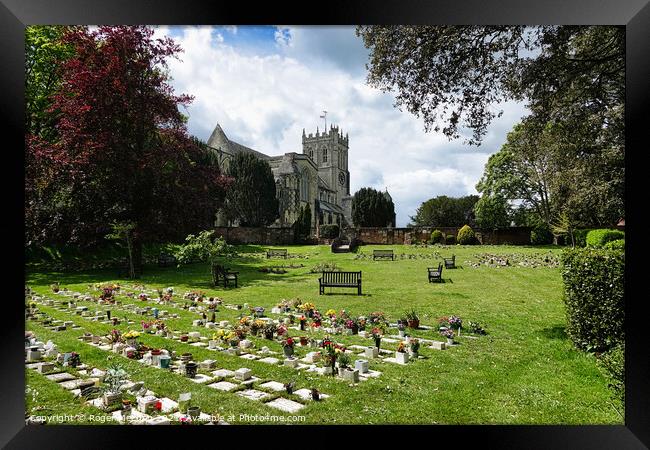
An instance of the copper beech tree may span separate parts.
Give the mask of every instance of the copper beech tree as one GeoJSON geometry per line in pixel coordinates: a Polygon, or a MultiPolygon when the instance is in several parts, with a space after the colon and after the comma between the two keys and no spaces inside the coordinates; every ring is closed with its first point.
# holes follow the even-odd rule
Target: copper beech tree
{"type": "Polygon", "coordinates": [[[192,97],[175,93],[169,83],[166,60],[177,56],[181,49],[171,38],[155,39],[151,28],[140,26],[103,26],[92,30],[86,27],[69,28],[60,36],[61,42],[74,53],[58,62],[59,87],[51,96],[47,113],[54,116],[56,132],[51,140],[32,135],[26,135],[27,168],[26,199],[27,242],[91,245],[101,241],[111,230],[110,223],[133,223],[133,253],[138,263],[142,241],[178,239],[189,233],[212,226],[216,211],[222,202],[227,179],[221,175],[207,148],[188,135],[184,117],[178,109],[191,103],[192,97]]]}

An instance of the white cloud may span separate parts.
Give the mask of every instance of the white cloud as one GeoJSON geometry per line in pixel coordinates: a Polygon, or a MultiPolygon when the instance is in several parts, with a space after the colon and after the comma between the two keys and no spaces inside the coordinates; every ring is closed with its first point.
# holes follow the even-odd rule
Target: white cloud
{"type": "MultiPolygon", "coordinates": [[[[497,150],[504,141],[506,133],[525,111],[520,104],[503,104],[504,115],[491,126],[483,146],[468,148],[439,134],[423,132],[423,123],[406,112],[401,112],[393,107],[394,97],[369,87],[365,82],[366,51],[351,27],[281,27],[275,31],[274,51],[252,52],[249,41],[244,52],[232,38],[225,44],[221,34],[209,27],[188,27],[175,31],[175,39],[185,51],[180,55],[181,61],[171,60],[169,65],[175,91],[194,95],[195,99],[189,110],[189,132],[206,140],[218,121],[229,138],[273,156],[292,151],[301,152],[301,136],[303,127],[308,133],[323,128],[322,110],[328,110],[328,123],[338,124],[350,139],[351,191],[367,186],[383,190],[387,186],[396,205],[398,226],[404,226],[421,202],[438,195],[466,195],[472,193],[489,155],[497,150]]],[[[159,27],[155,34],[170,34],[169,27],[159,27]]]]}

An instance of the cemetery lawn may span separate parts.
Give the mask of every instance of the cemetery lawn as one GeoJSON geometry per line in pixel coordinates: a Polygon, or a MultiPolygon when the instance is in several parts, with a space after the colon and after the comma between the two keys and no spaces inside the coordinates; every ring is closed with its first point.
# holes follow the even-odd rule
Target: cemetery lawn
{"type": "MultiPolygon", "coordinates": [[[[142,283],[148,288],[174,287],[176,301],[185,291],[198,290],[223,299],[224,303],[264,307],[269,318],[285,317],[270,312],[279,300],[295,298],[314,303],[323,315],[328,309],[345,310],[356,316],[382,310],[393,323],[412,308],[419,314],[421,325],[436,327],[438,317],[453,315],[482,324],[489,334],[480,337],[463,331],[455,347],[442,351],[420,346],[421,359],[402,365],[370,359],[370,368],[383,373],[351,387],[341,379],[245,359],[146,333],[138,339],[147,345],[194,354],[194,360],[215,359],[217,367],[234,370],[247,366],[259,380],[254,388],[267,381],[296,382],[296,389],[315,387],[330,397],[320,402],[307,401],[298,413],[305,421],[285,423],[347,424],[623,424],[622,406],[613,399],[594,357],[574,349],[565,332],[565,316],[559,267],[472,267],[478,255],[486,253],[508,255],[510,260],[545,255],[558,258],[562,249],[555,247],[487,246],[362,246],[359,252],[370,256],[373,249],[393,249],[396,254],[415,254],[417,258],[374,262],[371,257],[359,258],[355,253],[332,254],[328,246],[239,246],[240,256],[225,263],[232,270],[239,271],[239,288],[213,288],[207,263],[167,268],[145,266],[143,277],[135,282],[117,279],[115,269],[58,274],[27,267],[26,284],[36,292],[57,300],[66,298],[53,294],[49,285],[58,281],[62,288],[97,295],[88,285],[115,282],[126,287],[142,283]],[[363,271],[363,296],[356,296],[354,289],[326,289],[334,293],[318,296],[318,273],[309,273],[313,265],[333,261],[344,271],[363,271]],[[458,269],[443,270],[444,283],[427,283],[427,269],[454,253],[458,269]],[[269,248],[288,248],[289,254],[302,256],[288,259],[266,259],[262,252],[269,248]],[[292,264],[305,265],[282,274],[261,273],[260,268],[292,264]]],[[[55,319],[72,320],[83,329],[55,332],[31,320],[26,325],[43,343],[51,338],[61,351],[77,351],[85,364],[105,370],[111,358],[125,364],[130,380],[141,381],[158,395],[177,400],[180,393],[191,392],[194,402],[206,413],[218,414],[232,424],[253,422],[239,421],[240,415],[291,415],[263,404],[281,395],[277,392],[260,402],[197,384],[180,375],[172,374],[97,348],[77,340],[84,331],[105,335],[114,327],[124,332],[136,328],[143,316],[111,307],[114,317],[133,319],[137,325],[113,325],[90,321],[52,306],[38,307],[55,319]]],[[[37,389],[38,395],[27,394],[27,414],[60,413],[88,413],[90,407],[41,375],[26,369],[28,387],[37,389]]],[[[169,328],[182,331],[199,331],[210,338],[212,330],[191,326],[198,314],[180,308],[157,306],[181,315],[179,319],[166,319],[169,328]]],[[[345,345],[371,346],[372,339],[338,334],[331,338],[345,345]]],[[[266,345],[283,360],[280,343],[250,336],[258,349],[266,345]]],[[[240,312],[222,307],[218,309],[216,321],[237,321],[240,312]]],[[[434,329],[409,331],[413,337],[444,340],[434,329]]],[[[123,304],[155,305],[118,295],[123,304]]],[[[79,302],[90,310],[107,309],[90,302],[79,302]]],[[[315,349],[296,346],[297,357],[315,349]]],[[[398,344],[382,342],[381,348],[394,350],[398,344]]],[[[290,330],[290,336],[299,337],[301,332],[290,330]]],[[[281,396],[300,401],[298,396],[281,396]]],[[[398,334],[394,327],[386,334],[398,334]]],[[[325,336],[321,330],[312,335],[325,336]]]]}

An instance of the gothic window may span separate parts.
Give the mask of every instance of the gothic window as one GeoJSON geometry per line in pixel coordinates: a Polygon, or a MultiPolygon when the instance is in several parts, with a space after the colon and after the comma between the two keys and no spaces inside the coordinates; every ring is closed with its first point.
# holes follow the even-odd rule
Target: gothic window
{"type": "Polygon", "coordinates": [[[309,175],[306,170],[307,169],[303,170],[301,175],[301,179],[299,182],[301,196],[301,200],[306,201],[310,200],[309,199],[309,175]]]}
{"type": "Polygon", "coordinates": [[[332,224],[332,214],[330,213],[328,213],[328,224],[332,224]]]}
{"type": "Polygon", "coordinates": [[[324,148],[322,152],[323,152],[323,163],[324,163],[328,162],[328,152],[327,148],[324,148]]]}
{"type": "Polygon", "coordinates": [[[314,154],[313,149],[309,149],[309,150],[308,154],[311,159],[314,160],[314,154]]]}

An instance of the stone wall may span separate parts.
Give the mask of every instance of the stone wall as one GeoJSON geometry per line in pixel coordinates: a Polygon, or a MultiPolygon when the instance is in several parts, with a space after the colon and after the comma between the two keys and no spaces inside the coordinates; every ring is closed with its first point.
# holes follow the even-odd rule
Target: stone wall
{"type": "MultiPolygon", "coordinates": [[[[343,235],[347,237],[356,237],[362,240],[366,244],[383,244],[387,245],[402,244],[410,244],[415,240],[420,242],[429,240],[432,232],[436,229],[441,231],[445,235],[451,234],[456,236],[460,227],[426,227],[404,228],[379,228],[363,227],[361,228],[347,228],[343,230],[343,235]]],[[[512,227],[507,229],[497,230],[488,230],[474,229],[478,239],[483,244],[502,244],[525,245],[530,244],[531,227],[512,227]]]]}
{"type": "Polygon", "coordinates": [[[271,245],[286,245],[294,243],[294,229],[291,227],[215,227],[216,236],[223,236],[228,243],[233,244],[248,244],[271,245]]]}

